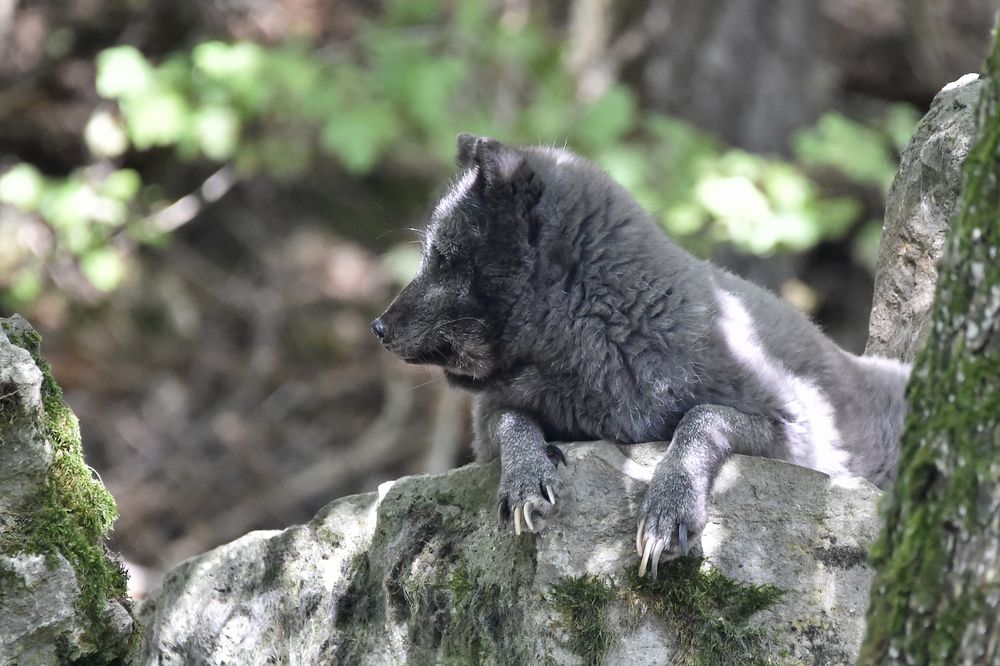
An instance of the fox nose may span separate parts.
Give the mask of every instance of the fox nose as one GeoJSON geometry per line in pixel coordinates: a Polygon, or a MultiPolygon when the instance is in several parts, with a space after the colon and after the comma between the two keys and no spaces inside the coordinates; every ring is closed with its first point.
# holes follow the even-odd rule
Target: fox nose
{"type": "Polygon", "coordinates": [[[385,325],[380,318],[376,318],[371,324],[371,328],[374,334],[381,340],[384,338],[386,331],[385,325]]]}

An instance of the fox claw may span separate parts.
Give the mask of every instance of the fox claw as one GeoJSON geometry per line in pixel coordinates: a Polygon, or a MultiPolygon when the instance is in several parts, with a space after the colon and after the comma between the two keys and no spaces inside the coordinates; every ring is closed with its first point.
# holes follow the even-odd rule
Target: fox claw
{"type": "Polygon", "coordinates": [[[511,461],[502,469],[497,495],[499,502],[498,514],[502,523],[512,529],[517,536],[524,532],[537,533],[542,531],[548,518],[558,512],[557,501],[562,488],[562,482],[557,473],[556,459],[565,460],[557,447],[549,445],[535,450],[531,456],[524,456],[511,461]]]}
{"type": "Polygon", "coordinates": [[[545,453],[552,462],[552,463],[557,465],[560,463],[564,466],[568,466],[566,458],[562,450],[556,445],[548,444],[545,449],[545,453]]]}
{"type": "Polygon", "coordinates": [[[646,518],[641,518],[638,524],[636,539],[636,550],[640,558],[639,575],[643,577],[648,569],[651,573],[651,577],[655,579],[658,574],[658,564],[665,551],[668,555],[668,559],[672,559],[678,556],[688,556],[690,549],[690,543],[688,537],[688,527],[686,522],[680,522],[674,531],[665,537],[657,537],[655,533],[647,534],[645,530],[646,518]],[[674,543],[678,544],[676,550],[670,546],[674,543]]]}
{"type": "Polygon", "coordinates": [[[556,498],[553,491],[552,487],[548,484],[544,484],[543,490],[546,497],[550,504],[555,505],[556,503],[556,498]]]}

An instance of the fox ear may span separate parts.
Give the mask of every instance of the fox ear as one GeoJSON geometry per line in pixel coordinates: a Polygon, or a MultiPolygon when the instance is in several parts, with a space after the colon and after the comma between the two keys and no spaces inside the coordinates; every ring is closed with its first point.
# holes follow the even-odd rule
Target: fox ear
{"type": "Polygon", "coordinates": [[[458,137],[458,162],[465,168],[475,167],[478,171],[474,186],[484,202],[493,213],[491,227],[513,238],[527,238],[529,243],[534,244],[538,234],[538,222],[530,213],[540,201],[544,186],[521,150],[511,148],[491,138],[463,134],[458,137]],[[511,235],[512,230],[520,230],[524,232],[511,235]]]}
{"type": "Polygon", "coordinates": [[[476,143],[482,138],[468,133],[460,133],[457,138],[457,148],[456,161],[459,167],[464,169],[470,167],[474,158],[476,143]]]}
{"type": "Polygon", "coordinates": [[[505,145],[494,139],[463,133],[458,136],[457,143],[457,154],[456,159],[460,167],[465,168],[473,166],[478,167],[482,184],[488,189],[512,181],[524,165],[524,157],[520,152],[505,145]]]}
{"type": "Polygon", "coordinates": [[[457,139],[457,161],[462,168],[477,167],[479,172],[477,182],[481,192],[488,198],[509,198],[516,192],[523,192],[530,183],[529,190],[537,189],[538,184],[522,152],[507,146],[494,139],[487,137],[480,137],[463,133],[457,139]]]}

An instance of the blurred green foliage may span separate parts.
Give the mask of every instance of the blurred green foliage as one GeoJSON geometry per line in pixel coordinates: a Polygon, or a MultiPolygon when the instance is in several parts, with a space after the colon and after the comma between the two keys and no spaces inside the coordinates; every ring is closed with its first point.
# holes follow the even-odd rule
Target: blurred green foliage
{"type": "Polygon", "coordinates": [[[897,104],[889,107],[887,113],[878,123],[866,125],[850,119],[836,112],[830,112],[821,117],[814,128],[798,133],[793,140],[793,147],[798,158],[804,165],[833,167],[855,181],[873,184],[887,190],[898,168],[896,156],[903,148],[910,137],[919,117],[915,109],[909,105],[897,104]]]}
{"type": "MultiPolygon", "coordinates": [[[[812,175],[814,169],[836,169],[848,179],[886,189],[896,169],[895,155],[916,122],[915,111],[896,106],[877,124],[861,124],[831,113],[794,139],[794,163],[729,149],[687,123],[640,109],[631,90],[616,84],[595,100],[580,100],[564,63],[564,44],[538,20],[509,26],[482,0],[448,4],[438,0],[392,0],[379,19],[363,26],[352,41],[318,48],[302,41],[269,46],[252,43],[205,42],[154,63],[130,45],[110,48],[98,54],[95,86],[100,95],[115,104],[96,109],[83,137],[95,162],[63,178],[46,177],[30,164],[18,164],[0,176],[0,201],[44,220],[55,237],[55,250],[75,257],[83,273],[98,290],[113,290],[127,272],[120,237],[143,243],[163,237],[143,222],[155,208],[137,171],[116,167],[129,152],[168,147],[181,160],[204,160],[231,164],[237,173],[265,173],[280,179],[294,179],[315,164],[318,157],[334,157],[350,177],[361,177],[391,162],[424,177],[449,172],[455,137],[460,130],[492,135],[510,142],[563,142],[598,161],[657,215],[668,232],[698,250],[723,241],[757,253],[805,249],[826,238],[837,237],[857,221],[862,206],[854,199],[826,197],[812,175]]],[[[40,286],[38,261],[22,263],[5,289],[15,301],[31,300],[40,286]]]]}

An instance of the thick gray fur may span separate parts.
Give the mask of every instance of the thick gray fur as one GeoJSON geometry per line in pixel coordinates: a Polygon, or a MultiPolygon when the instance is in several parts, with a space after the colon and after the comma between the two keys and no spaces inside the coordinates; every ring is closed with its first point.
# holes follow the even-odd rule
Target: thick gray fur
{"type": "Polygon", "coordinates": [[[475,446],[479,460],[500,457],[502,472],[497,498],[501,517],[517,527],[537,532],[555,508],[548,494],[559,495],[558,452],[547,441],[606,439],[626,444],[658,440],[671,441],[640,508],[638,546],[654,567],[661,554],[682,551],[683,530],[694,540],[707,522],[707,498],[718,469],[732,452],[785,460],[835,475],[863,476],[884,489],[894,478],[905,409],[904,390],[910,367],[892,360],[854,356],[838,348],[804,314],[771,293],[691,255],[672,243],[633,198],[595,165],[564,150],[542,147],[513,149],[490,139],[462,135],[459,140],[460,175],[435,211],[428,228],[421,270],[378,321],[385,347],[410,362],[441,364],[452,383],[475,392],[475,446]]]}

